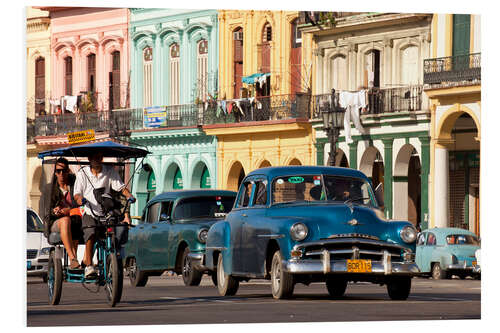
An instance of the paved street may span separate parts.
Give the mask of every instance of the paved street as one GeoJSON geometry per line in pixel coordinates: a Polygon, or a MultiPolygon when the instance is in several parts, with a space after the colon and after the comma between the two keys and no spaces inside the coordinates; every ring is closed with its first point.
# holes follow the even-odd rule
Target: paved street
{"type": "Polygon", "coordinates": [[[115,308],[109,308],[106,303],[106,297],[103,288],[97,294],[95,286],[89,286],[90,292],[80,284],[64,283],[61,303],[57,306],[47,305],[47,286],[38,279],[28,279],[27,292],[27,326],[107,325],[190,324],[259,323],[329,322],[462,319],[481,319],[481,283],[476,280],[449,280],[413,279],[412,292],[407,301],[390,301],[385,287],[366,283],[349,284],[344,298],[335,300],[329,298],[324,284],[296,285],[294,298],[290,300],[275,300],[271,297],[269,282],[262,280],[255,280],[241,284],[236,297],[219,297],[216,289],[208,278],[204,278],[200,287],[185,287],[179,277],[152,277],[145,288],[132,288],[126,277],[122,300],[115,308]]]}

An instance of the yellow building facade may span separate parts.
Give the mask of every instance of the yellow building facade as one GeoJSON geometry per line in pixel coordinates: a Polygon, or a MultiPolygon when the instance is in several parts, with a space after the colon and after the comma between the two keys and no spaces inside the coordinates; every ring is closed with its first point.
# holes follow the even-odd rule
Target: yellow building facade
{"type": "Polygon", "coordinates": [[[425,92],[430,100],[430,108],[432,113],[430,134],[431,138],[431,180],[430,220],[429,227],[460,227],[480,234],[479,208],[480,204],[479,178],[480,162],[481,118],[481,23],[479,15],[466,15],[434,14],[432,26],[432,58],[424,62],[424,76],[425,92]]]}
{"type": "Polygon", "coordinates": [[[308,103],[299,102],[295,93],[307,91],[307,71],[302,68],[300,41],[295,34],[299,13],[292,11],[260,11],[220,10],[218,15],[219,25],[219,99],[228,101],[248,97],[262,97],[267,100],[270,116],[265,119],[246,119],[240,122],[208,125],[202,126],[207,135],[217,136],[217,187],[236,191],[244,176],[253,170],[263,167],[291,165],[315,165],[314,131],[309,121],[308,103]],[[255,76],[263,78],[262,85],[249,81],[244,82],[243,77],[255,76]]]}

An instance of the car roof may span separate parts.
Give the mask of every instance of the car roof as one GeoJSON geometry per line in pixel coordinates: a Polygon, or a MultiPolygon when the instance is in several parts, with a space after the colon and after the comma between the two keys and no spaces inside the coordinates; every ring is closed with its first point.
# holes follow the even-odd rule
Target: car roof
{"type": "Polygon", "coordinates": [[[149,202],[158,201],[162,201],[166,200],[171,199],[175,200],[181,198],[197,197],[202,196],[236,196],[237,192],[225,190],[201,189],[196,190],[180,190],[164,192],[152,198],[149,202]]]}
{"type": "Polygon", "coordinates": [[[268,167],[255,170],[249,173],[247,176],[264,175],[270,178],[273,178],[281,176],[301,174],[304,175],[315,175],[319,174],[334,175],[349,177],[353,177],[362,178],[368,180],[367,176],[363,173],[361,171],[349,168],[338,167],[322,166],[278,166],[274,167],[268,167]]]}
{"type": "Polygon", "coordinates": [[[459,228],[455,228],[449,227],[451,228],[432,228],[421,231],[424,232],[431,232],[437,235],[443,235],[458,234],[473,235],[477,237],[474,233],[468,230],[459,228]]]}

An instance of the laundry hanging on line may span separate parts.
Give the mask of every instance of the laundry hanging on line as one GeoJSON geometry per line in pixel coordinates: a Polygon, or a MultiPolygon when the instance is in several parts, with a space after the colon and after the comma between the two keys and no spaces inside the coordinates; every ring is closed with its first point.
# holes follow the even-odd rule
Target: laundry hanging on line
{"type": "Polygon", "coordinates": [[[348,144],[353,142],[351,135],[351,127],[350,123],[352,119],[356,129],[364,135],[365,131],[360,121],[360,116],[359,109],[367,107],[366,91],[364,90],[355,92],[345,91],[340,91],[339,96],[339,101],[340,107],[345,108],[344,123],[344,129],[346,141],[348,144]]]}

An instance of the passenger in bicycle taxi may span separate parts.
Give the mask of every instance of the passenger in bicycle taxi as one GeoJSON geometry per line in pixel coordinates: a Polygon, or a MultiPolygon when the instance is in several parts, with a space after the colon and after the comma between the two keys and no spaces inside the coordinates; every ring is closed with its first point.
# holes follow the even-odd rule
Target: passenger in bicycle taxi
{"type": "MultiPolygon", "coordinates": [[[[47,231],[54,232],[59,232],[61,238],[69,258],[71,270],[80,268],[77,258],[77,249],[79,240],[82,236],[81,221],[81,217],[74,213],[74,209],[78,210],[77,205],[73,197],[74,191],[75,176],[69,168],[69,163],[67,159],[61,157],[56,160],[53,179],[51,184],[52,188],[50,202],[50,209],[44,219],[47,224],[47,231]]],[[[49,232],[45,235],[48,236],[49,232]]]]}
{"type": "Polygon", "coordinates": [[[111,166],[103,165],[103,157],[102,153],[93,153],[87,157],[91,165],[82,168],[77,172],[75,184],[74,196],[77,203],[81,205],[84,197],[86,202],[82,219],[82,223],[85,245],[84,259],[82,263],[85,267],[85,278],[95,276],[96,272],[92,262],[93,251],[96,235],[96,227],[98,223],[98,218],[104,214],[102,207],[97,200],[95,190],[100,188],[103,193],[109,193],[113,190],[122,194],[133,203],[135,199],[128,190],[115,169],[111,166]]]}

